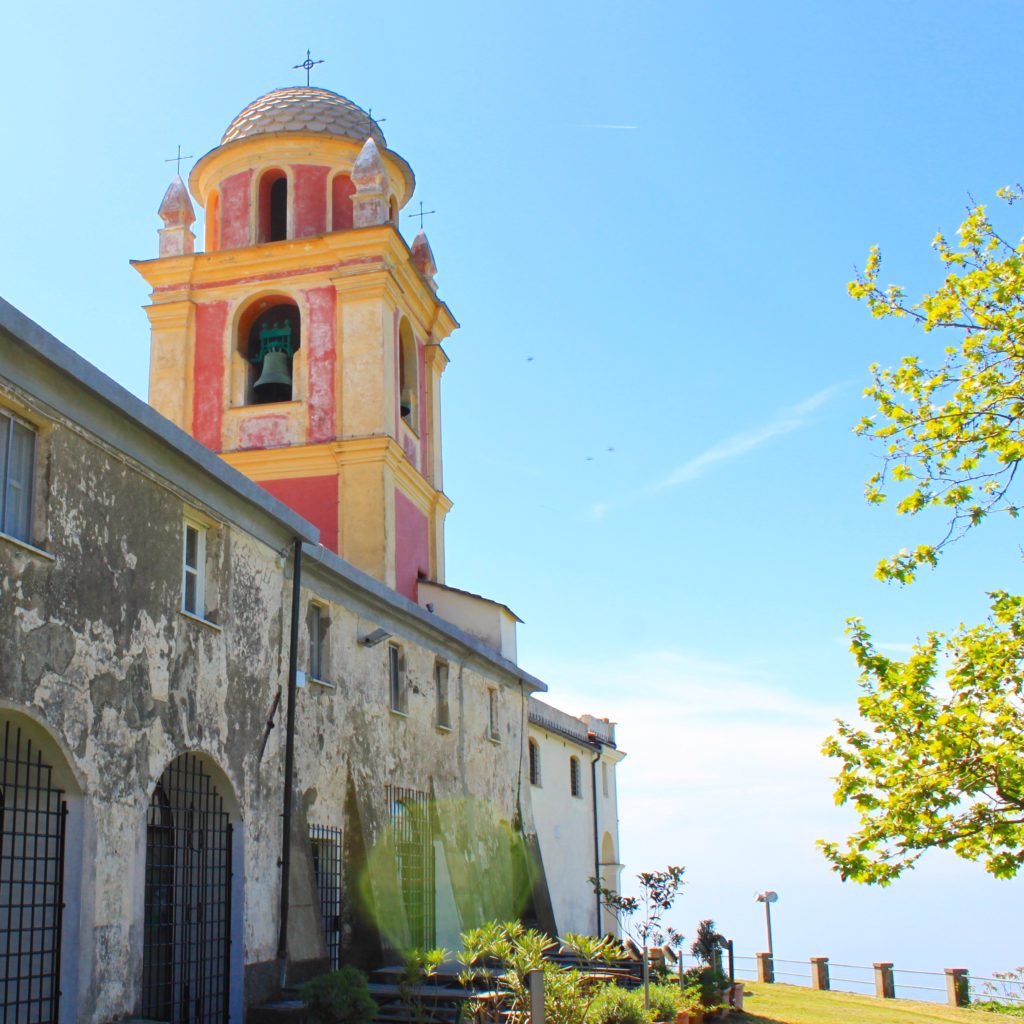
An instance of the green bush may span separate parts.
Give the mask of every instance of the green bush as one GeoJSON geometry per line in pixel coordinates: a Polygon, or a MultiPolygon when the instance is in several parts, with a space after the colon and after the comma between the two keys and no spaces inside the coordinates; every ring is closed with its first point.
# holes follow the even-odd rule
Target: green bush
{"type": "Polygon", "coordinates": [[[687,997],[696,996],[700,1006],[707,1010],[713,1009],[720,1005],[722,993],[730,984],[728,977],[722,972],[710,967],[695,967],[685,971],[684,975],[687,997]]]}
{"type": "Polygon", "coordinates": [[[661,983],[650,985],[650,1007],[654,1021],[674,1021],[678,1012],[691,1003],[685,1001],[677,983],[661,983]]]}
{"type": "MultiPolygon", "coordinates": [[[[614,984],[603,986],[591,1005],[588,1024],[649,1024],[653,1020],[674,1020],[674,1012],[671,1018],[661,1018],[653,1017],[644,1011],[642,990],[629,991],[614,984]]],[[[654,991],[652,987],[652,1010],[654,1006],[654,991]]]]}
{"type": "Polygon", "coordinates": [[[372,1024],[379,1010],[377,1003],[370,997],[366,976],[356,968],[346,964],[340,970],[320,976],[306,983],[300,990],[301,997],[309,1005],[311,1017],[316,1024],[372,1024]]]}

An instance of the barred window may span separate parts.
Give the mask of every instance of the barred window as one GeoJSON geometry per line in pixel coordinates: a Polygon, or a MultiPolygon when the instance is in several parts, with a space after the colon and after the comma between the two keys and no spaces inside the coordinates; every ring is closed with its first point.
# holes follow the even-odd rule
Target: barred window
{"type": "Polygon", "coordinates": [[[388,660],[390,695],[390,705],[392,710],[404,714],[407,710],[404,657],[399,646],[394,644],[388,644],[388,660]]]}
{"type": "Polygon", "coordinates": [[[541,782],[541,773],[540,750],[537,742],[531,738],[528,742],[529,764],[529,775],[531,784],[535,786],[540,786],[541,782]]]}
{"type": "Polygon", "coordinates": [[[437,699],[437,724],[439,728],[451,728],[449,697],[449,667],[446,663],[439,661],[435,665],[435,679],[437,699]]]}
{"type": "Polygon", "coordinates": [[[581,797],[582,793],[580,777],[580,762],[578,757],[574,756],[570,758],[570,789],[572,797],[581,797]]]}
{"type": "Polygon", "coordinates": [[[35,430],[9,414],[0,412],[0,531],[20,540],[31,542],[32,508],[36,438],[35,430]]]}

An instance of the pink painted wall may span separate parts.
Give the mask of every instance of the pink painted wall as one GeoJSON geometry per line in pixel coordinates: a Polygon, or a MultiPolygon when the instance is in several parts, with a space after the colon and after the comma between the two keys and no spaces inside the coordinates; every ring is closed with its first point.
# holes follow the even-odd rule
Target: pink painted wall
{"type": "Polygon", "coordinates": [[[280,414],[250,416],[240,425],[238,448],[243,449],[260,449],[286,446],[289,442],[288,431],[288,417],[280,414]]]}
{"type": "Polygon", "coordinates": [[[224,383],[224,338],[228,315],[228,302],[199,303],[196,308],[192,433],[198,441],[214,451],[221,451],[224,383]]]}
{"type": "Polygon", "coordinates": [[[355,186],[350,177],[346,175],[337,175],[332,182],[332,231],[351,229],[354,223],[352,197],[355,192],[355,186]]]}
{"type": "Polygon", "coordinates": [[[324,546],[337,553],[338,547],[338,482],[335,476],[306,477],[260,481],[260,485],[275,497],[293,509],[320,529],[320,541],[324,546]]]}
{"type": "Polygon", "coordinates": [[[413,601],[417,600],[417,584],[420,574],[430,577],[429,554],[429,526],[427,518],[401,491],[396,490],[394,494],[395,506],[395,536],[396,590],[413,601]]]}
{"type": "Polygon", "coordinates": [[[307,412],[308,441],[312,443],[333,439],[336,435],[335,366],[336,356],[335,333],[337,292],[333,286],[305,290],[309,311],[304,340],[307,351],[306,360],[308,375],[307,412]]]}
{"type": "Polygon", "coordinates": [[[252,170],[246,170],[224,180],[220,186],[220,248],[226,249],[250,245],[249,230],[252,170]]]}
{"type": "Polygon", "coordinates": [[[323,234],[327,229],[327,180],[329,168],[320,166],[306,165],[297,165],[293,168],[294,174],[293,237],[302,238],[323,234]]]}

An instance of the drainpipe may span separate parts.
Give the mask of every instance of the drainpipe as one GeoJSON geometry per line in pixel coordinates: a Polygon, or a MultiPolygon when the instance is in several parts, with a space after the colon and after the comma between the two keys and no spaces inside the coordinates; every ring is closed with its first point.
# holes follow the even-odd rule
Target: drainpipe
{"type": "MultiPolygon", "coordinates": [[[[594,738],[594,734],[592,732],[588,738],[595,746],[596,752],[591,764],[593,809],[593,829],[595,876],[600,886],[601,880],[599,845],[597,777],[596,767],[602,756],[603,750],[601,743],[594,738]]],[[[601,935],[601,912],[602,906],[601,893],[596,892],[596,919],[595,934],[599,939],[601,935]]]]}
{"type": "Polygon", "coordinates": [[[281,882],[279,916],[280,923],[277,956],[279,963],[279,980],[282,989],[286,983],[288,960],[288,941],[287,937],[290,902],[291,832],[294,774],[295,742],[295,722],[297,683],[297,661],[299,636],[302,542],[297,536],[294,541],[293,576],[290,639],[287,688],[288,697],[286,723],[285,769],[282,822],[281,882]]]}

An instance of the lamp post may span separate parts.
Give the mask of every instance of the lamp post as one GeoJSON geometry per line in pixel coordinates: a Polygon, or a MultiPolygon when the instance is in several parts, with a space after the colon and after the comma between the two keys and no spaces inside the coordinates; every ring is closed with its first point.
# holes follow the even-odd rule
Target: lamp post
{"type": "Polygon", "coordinates": [[[763,892],[755,895],[756,901],[764,904],[765,908],[767,933],[768,951],[769,956],[773,958],[773,950],[770,905],[778,900],[778,894],[773,891],[767,890],[763,892]]]}

